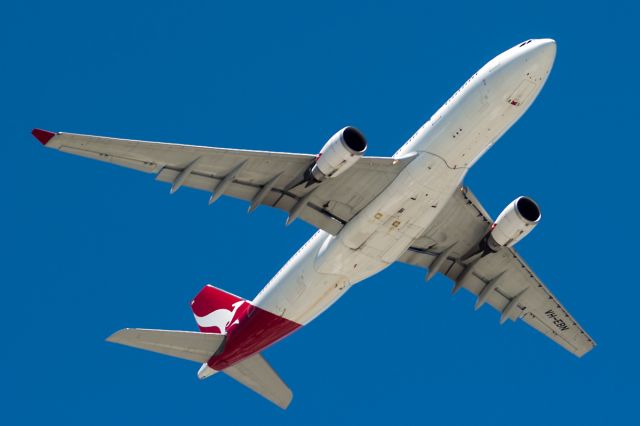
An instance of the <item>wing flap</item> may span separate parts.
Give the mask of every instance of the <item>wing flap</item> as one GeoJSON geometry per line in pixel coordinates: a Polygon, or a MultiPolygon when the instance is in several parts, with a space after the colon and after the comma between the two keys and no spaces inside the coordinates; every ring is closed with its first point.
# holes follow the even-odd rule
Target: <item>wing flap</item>
{"type": "Polygon", "coordinates": [[[293,396],[292,392],[261,354],[256,354],[230,367],[226,368],[223,372],[285,410],[292,400],[293,396]]]}
{"type": "Polygon", "coordinates": [[[206,363],[216,352],[224,342],[225,336],[219,334],[181,331],[126,328],[119,331],[110,336],[106,340],[110,342],[184,359],[202,363],[206,363]]]}

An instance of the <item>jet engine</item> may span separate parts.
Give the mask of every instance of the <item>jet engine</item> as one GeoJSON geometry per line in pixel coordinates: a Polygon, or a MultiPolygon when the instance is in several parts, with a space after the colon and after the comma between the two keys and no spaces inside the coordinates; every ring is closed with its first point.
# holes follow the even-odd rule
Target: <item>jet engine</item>
{"type": "Polygon", "coordinates": [[[364,153],[367,147],[366,140],[360,131],[353,127],[345,127],[333,135],[324,146],[318,155],[315,162],[309,171],[309,178],[317,182],[320,182],[328,178],[336,177],[343,173],[356,163],[364,153]]]}
{"type": "Polygon", "coordinates": [[[495,252],[501,247],[511,247],[530,233],[539,222],[541,218],[541,213],[539,207],[532,199],[525,196],[520,196],[508,205],[497,218],[485,240],[486,247],[484,248],[495,252]]]}

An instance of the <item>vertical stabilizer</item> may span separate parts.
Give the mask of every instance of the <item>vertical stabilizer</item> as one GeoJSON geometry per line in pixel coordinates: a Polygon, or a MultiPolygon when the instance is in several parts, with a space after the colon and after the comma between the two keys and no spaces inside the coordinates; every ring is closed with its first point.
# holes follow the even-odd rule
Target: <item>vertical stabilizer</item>
{"type": "Polygon", "coordinates": [[[239,322],[239,318],[249,309],[249,303],[244,299],[210,285],[206,285],[196,296],[191,304],[192,310],[196,321],[201,332],[210,333],[218,333],[224,335],[235,325],[239,322]]]}

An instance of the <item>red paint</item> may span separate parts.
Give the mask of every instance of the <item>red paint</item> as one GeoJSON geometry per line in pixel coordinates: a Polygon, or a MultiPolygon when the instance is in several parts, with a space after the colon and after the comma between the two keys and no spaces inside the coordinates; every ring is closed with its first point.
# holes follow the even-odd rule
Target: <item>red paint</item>
{"type": "Polygon", "coordinates": [[[239,324],[229,328],[227,338],[223,352],[211,358],[207,363],[211,368],[220,371],[250,356],[259,352],[297,330],[301,325],[285,318],[246,303],[249,308],[239,319],[239,324]]]}
{"type": "Polygon", "coordinates": [[[46,145],[56,134],[52,132],[36,128],[32,130],[32,134],[42,145],[46,145]]]}
{"type": "MultiPolygon", "coordinates": [[[[240,301],[245,301],[242,298],[210,285],[207,285],[198,293],[192,302],[191,307],[195,316],[203,317],[218,309],[226,309],[233,312],[233,304],[240,301]]],[[[230,324],[243,315],[249,308],[248,302],[242,304],[236,311],[231,319],[230,324]]],[[[221,333],[224,331],[214,327],[204,327],[198,326],[201,332],[217,333],[221,333]]],[[[227,331],[231,329],[231,326],[227,326],[227,331]]]]}
{"type": "MultiPolygon", "coordinates": [[[[275,343],[298,329],[302,325],[252,305],[247,301],[239,297],[212,286],[207,285],[197,294],[192,303],[192,312],[199,317],[204,317],[217,310],[225,310],[233,312],[233,304],[244,301],[236,310],[226,327],[227,338],[225,342],[223,352],[211,358],[207,363],[211,368],[220,371],[258,352],[275,343]]],[[[199,327],[201,332],[218,333],[223,332],[217,327],[199,327]]]]}

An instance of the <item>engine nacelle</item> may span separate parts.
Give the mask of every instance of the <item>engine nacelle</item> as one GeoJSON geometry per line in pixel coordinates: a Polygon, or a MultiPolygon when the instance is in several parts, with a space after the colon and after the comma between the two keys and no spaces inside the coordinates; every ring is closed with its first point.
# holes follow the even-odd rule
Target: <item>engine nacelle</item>
{"type": "Polygon", "coordinates": [[[311,177],[315,181],[320,182],[328,178],[335,177],[343,173],[356,163],[364,153],[367,147],[366,140],[360,131],[353,127],[345,127],[333,135],[320,151],[315,163],[310,171],[311,177]]]}
{"type": "Polygon", "coordinates": [[[494,223],[486,241],[487,247],[492,251],[496,251],[501,247],[511,247],[530,233],[539,222],[541,218],[541,213],[537,204],[530,198],[524,196],[520,196],[512,202],[503,210],[494,223]]]}

